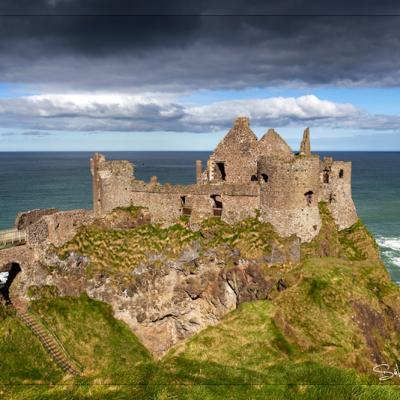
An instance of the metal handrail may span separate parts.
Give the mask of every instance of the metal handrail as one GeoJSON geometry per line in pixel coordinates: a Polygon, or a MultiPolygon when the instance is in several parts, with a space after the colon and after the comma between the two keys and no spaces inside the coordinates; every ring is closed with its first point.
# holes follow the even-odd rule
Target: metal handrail
{"type": "Polygon", "coordinates": [[[26,242],[26,233],[24,230],[12,229],[8,229],[4,230],[0,230],[0,246],[13,245],[18,245],[23,243],[26,242]]]}

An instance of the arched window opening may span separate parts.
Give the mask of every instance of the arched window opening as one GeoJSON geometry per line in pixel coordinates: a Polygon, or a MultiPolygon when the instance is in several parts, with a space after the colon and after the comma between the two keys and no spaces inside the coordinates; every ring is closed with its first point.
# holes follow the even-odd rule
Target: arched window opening
{"type": "Polygon", "coordinates": [[[211,197],[213,204],[213,215],[219,217],[223,216],[222,215],[222,211],[223,207],[222,200],[220,195],[212,195],[209,197],[211,197]]]}
{"type": "Polygon", "coordinates": [[[15,278],[21,271],[20,264],[16,263],[17,262],[13,262],[7,265],[8,269],[0,274],[0,292],[3,297],[7,303],[10,303],[9,288],[10,290],[11,285],[15,278]]]}
{"type": "Polygon", "coordinates": [[[262,172],[261,176],[264,182],[268,182],[269,177],[268,176],[267,174],[263,173],[262,172]]]}
{"type": "Polygon", "coordinates": [[[251,181],[253,182],[257,182],[258,180],[256,175],[252,175],[251,177],[251,181]]]}
{"type": "Polygon", "coordinates": [[[309,191],[304,194],[304,195],[306,199],[308,205],[311,205],[313,200],[313,191],[309,191]]]}
{"type": "Polygon", "coordinates": [[[344,176],[344,171],[345,170],[341,169],[339,171],[339,178],[343,178],[344,176]]]}

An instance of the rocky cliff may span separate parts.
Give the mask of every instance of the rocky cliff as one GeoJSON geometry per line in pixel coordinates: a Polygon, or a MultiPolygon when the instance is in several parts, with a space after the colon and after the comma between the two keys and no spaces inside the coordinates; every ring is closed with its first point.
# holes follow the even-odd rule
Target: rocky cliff
{"type": "MultiPolygon", "coordinates": [[[[131,207],[117,209],[103,218],[81,228],[73,239],[59,247],[50,246],[45,253],[28,268],[24,269],[15,290],[27,301],[39,299],[43,296],[77,296],[86,292],[90,297],[111,304],[115,317],[126,322],[150,351],[157,357],[164,355],[170,348],[207,327],[218,323],[224,315],[237,308],[239,304],[255,300],[273,299],[278,293],[294,286],[300,281],[306,260],[316,257],[335,257],[341,260],[361,261],[368,259],[377,263],[383,271],[374,240],[360,222],[347,230],[338,232],[326,206],[321,202],[320,211],[323,221],[323,226],[318,236],[310,243],[301,245],[298,237],[280,238],[269,223],[262,223],[256,218],[246,220],[234,225],[229,225],[216,218],[206,220],[194,230],[184,218],[178,224],[165,228],[151,224],[147,209],[131,207]]],[[[358,312],[363,312],[363,305],[358,305],[358,312]]]]}

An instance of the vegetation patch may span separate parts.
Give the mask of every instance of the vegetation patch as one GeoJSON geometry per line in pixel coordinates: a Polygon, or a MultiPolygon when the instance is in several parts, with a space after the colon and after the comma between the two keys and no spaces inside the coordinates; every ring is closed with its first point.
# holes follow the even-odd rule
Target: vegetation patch
{"type": "Polygon", "coordinates": [[[59,296],[59,291],[57,287],[56,286],[46,285],[40,286],[34,285],[30,285],[27,291],[28,298],[29,297],[32,299],[50,299],[55,298],[59,296]]]}

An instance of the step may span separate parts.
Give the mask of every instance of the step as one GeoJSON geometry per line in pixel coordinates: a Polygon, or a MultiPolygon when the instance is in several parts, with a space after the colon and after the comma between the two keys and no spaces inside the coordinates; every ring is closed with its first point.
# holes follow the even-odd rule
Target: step
{"type": "Polygon", "coordinates": [[[38,338],[49,353],[55,362],[66,372],[70,373],[74,375],[80,375],[80,372],[75,369],[70,364],[59,344],[53,339],[50,334],[43,329],[30,315],[25,312],[17,310],[17,314],[20,318],[31,330],[38,338]]]}

